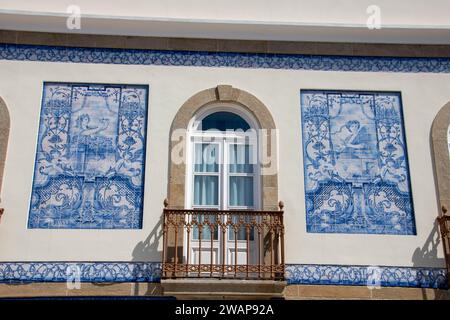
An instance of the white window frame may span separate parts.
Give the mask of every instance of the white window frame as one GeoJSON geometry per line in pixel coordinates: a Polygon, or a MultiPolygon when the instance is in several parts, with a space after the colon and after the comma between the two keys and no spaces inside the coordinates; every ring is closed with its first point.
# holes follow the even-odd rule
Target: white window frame
{"type": "MultiPolygon", "coordinates": [[[[261,210],[262,202],[261,169],[260,165],[261,153],[261,149],[259,141],[259,125],[252,115],[241,107],[230,103],[221,103],[208,106],[203,108],[191,119],[186,136],[186,168],[185,191],[185,206],[188,210],[194,208],[193,201],[194,182],[193,175],[194,149],[195,143],[200,143],[203,141],[195,141],[192,139],[203,139],[209,141],[206,139],[213,139],[221,144],[220,148],[219,179],[219,196],[218,194],[219,205],[218,210],[244,210],[248,209],[257,210],[261,210]],[[230,207],[228,203],[228,181],[229,177],[228,170],[228,166],[223,165],[224,159],[228,164],[228,146],[234,143],[225,142],[221,143],[217,139],[234,140],[244,139],[247,135],[239,132],[207,131],[197,131],[196,129],[203,119],[209,115],[217,112],[229,112],[234,113],[243,118],[249,125],[251,129],[256,130],[255,139],[257,140],[252,143],[258,148],[255,151],[257,158],[255,162],[253,175],[254,179],[253,184],[254,202],[252,207],[240,206],[234,206],[230,207]]],[[[196,206],[196,208],[212,208],[212,206],[196,206]]],[[[240,175],[234,173],[231,175],[240,175]]]]}
{"type": "MultiPolygon", "coordinates": [[[[259,143],[259,131],[260,127],[258,123],[252,115],[241,107],[233,104],[223,103],[215,105],[210,105],[203,108],[191,119],[186,136],[186,168],[185,191],[185,207],[188,209],[199,208],[225,210],[261,210],[262,204],[262,187],[260,162],[261,156],[261,147],[259,143]],[[197,128],[203,119],[209,115],[217,112],[229,112],[234,113],[243,118],[254,132],[253,139],[250,144],[257,149],[252,152],[256,157],[252,174],[244,173],[232,173],[231,176],[253,176],[253,206],[230,206],[228,194],[229,190],[229,146],[233,144],[246,144],[246,139],[249,135],[242,132],[204,131],[198,131],[197,128]],[[208,141],[215,143],[219,143],[219,169],[218,206],[202,205],[194,205],[194,169],[195,143],[208,143],[208,141]]],[[[217,242],[226,245],[229,241],[227,232],[226,239],[222,239],[221,231],[219,232],[217,242]]],[[[187,248],[184,248],[184,256],[187,256],[187,248]]],[[[187,235],[185,232],[184,238],[185,244],[187,240],[187,235]]],[[[246,240],[238,240],[239,243],[246,243],[246,240]]],[[[206,175],[211,175],[211,173],[203,173],[206,175]]],[[[192,243],[196,240],[190,239],[192,243]]]]}

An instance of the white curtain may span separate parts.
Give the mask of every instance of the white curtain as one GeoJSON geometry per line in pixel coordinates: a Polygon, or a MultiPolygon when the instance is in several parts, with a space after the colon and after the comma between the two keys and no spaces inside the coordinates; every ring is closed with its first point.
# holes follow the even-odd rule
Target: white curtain
{"type": "MultiPolygon", "coordinates": [[[[194,180],[194,205],[219,205],[218,201],[219,179],[217,175],[195,175],[194,180]]],[[[195,156],[194,171],[197,173],[209,173],[218,172],[219,168],[218,165],[218,144],[210,144],[204,143],[195,145],[195,156]]]]}
{"type": "Polygon", "coordinates": [[[218,172],[218,159],[219,151],[218,144],[209,144],[206,143],[202,144],[195,144],[195,155],[194,172],[218,172]]]}
{"type": "Polygon", "coordinates": [[[237,144],[232,144],[229,149],[229,170],[230,174],[229,181],[229,206],[253,206],[254,191],[253,188],[253,177],[251,176],[232,175],[243,173],[249,174],[253,173],[253,167],[251,155],[251,148],[249,145],[237,144]]]}
{"type": "Polygon", "coordinates": [[[229,185],[229,198],[230,206],[253,206],[253,177],[239,176],[230,176],[229,185]]]}
{"type": "Polygon", "coordinates": [[[194,205],[218,205],[218,176],[196,175],[194,179],[194,205]]]}
{"type": "Polygon", "coordinates": [[[253,156],[251,146],[247,145],[239,144],[230,145],[229,152],[229,169],[230,173],[253,173],[253,156]]]}

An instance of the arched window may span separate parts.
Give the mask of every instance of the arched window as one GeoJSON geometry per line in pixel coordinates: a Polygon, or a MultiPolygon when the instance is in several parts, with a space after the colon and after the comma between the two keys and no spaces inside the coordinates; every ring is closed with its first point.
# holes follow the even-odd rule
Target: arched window
{"type": "Polygon", "coordinates": [[[435,118],[431,130],[431,135],[433,147],[433,165],[437,182],[440,207],[445,207],[447,211],[450,210],[450,101],[440,109],[435,118]]]}
{"type": "Polygon", "coordinates": [[[192,170],[192,153],[188,154],[189,149],[192,145],[189,136],[197,135],[202,131],[210,132],[215,130],[204,130],[205,128],[218,127],[216,131],[224,127],[234,128],[239,127],[243,129],[250,127],[249,132],[256,128],[258,132],[258,153],[261,165],[259,179],[260,183],[261,197],[259,205],[261,210],[278,210],[278,162],[277,133],[275,123],[269,110],[257,97],[246,91],[227,85],[218,85],[218,86],[200,91],[185,101],[176,114],[171,126],[169,152],[170,156],[167,205],[171,208],[176,209],[187,208],[191,202],[187,197],[192,193],[185,188],[193,185],[186,181],[191,175],[188,171],[192,170]],[[228,114],[226,118],[235,120],[227,120],[225,124],[220,124],[224,119],[222,112],[228,114]]]}
{"type": "Polygon", "coordinates": [[[201,110],[194,116],[189,132],[189,149],[186,206],[193,208],[214,208],[222,210],[239,209],[259,209],[260,205],[258,153],[257,122],[248,114],[235,105],[218,105],[201,110]]]}
{"type": "MultiPolygon", "coordinates": [[[[170,156],[168,187],[168,198],[164,205],[168,209],[206,208],[208,213],[214,210],[224,210],[219,214],[193,214],[199,210],[194,210],[189,219],[195,218],[197,222],[207,218],[209,222],[217,218],[224,223],[237,218],[240,214],[233,214],[232,210],[278,210],[278,176],[277,133],[275,123],[267,107],[256,97],[250,93],[227,85],[220,85],[216,87],[202,90],[191,97],[181,106],[171,125],[170,156]]],[[[258,262],[257,252],[259,233],[251,228],[248,240],[244,230],[237,230],[235,235],[231,230],[202,228],[202,233],[193,226],[188,232],[179,233],[173,252],[177,256],[177,244],[183,243],[183,255],[190,264],[204,264],[254,264],[258,262]],[[205,241],[201,247],[201,239],[209,239],[210,248],[205,250],[205,241]]],[[[175,257],[165,256],[170,260],[175,257]]]]}
{"type": "MultiPolygon", "coordinates": [[[[0,207],[1,205],[2,199],[1,195],[3,178],[5,164],[7,148],[10,128],[10,119],[8,110],[6,105],[0,97],[0,207]]],[[[3,208],[0,208],[0,217],[3,212],[3,208]]]]}
{"type": "MultiPolygon", "coordinates": [[[[262,201],[261,197],[258,138],[257,133],[257,123],[249,113],[237,106],[220,104],[216,106],[210,106],[201,110],[193,117],[188,136],[189,145],[188,152],[186,187],[186,207],[196,209],[237,210],[260,210],[262,201]]],[[[217,251],[222,244],[226,249],[235,247],[235,236],[231,229],[228,234],[224,235],[215,230],[213,236],[209,230],[203,230],[202,239],[212,239],[217,251]]],[[[194,260],[190,263],[199,263],[194,259],[200,255],[197,251],[196,242],[200,237],[198,229],[194,227],[190,236],[192,245],[189,256],[194,260]]],[[[245,228],[241,228],[237,235],[239,249],[244,253],[247,245],[245,228]]],[[[253,230],[250,234],[249,245],[253,248],[255,238],[253,230]]],[[[205,215],[198,215],[197,220],[205,219],[205,215]]],[[[239,217],[230,215],[231,220],[239,217]]],[[[231,256],[231,248],[227,256],[231,256]]],[[[228,219],[224,215],[221,219],[228,219]]]]}

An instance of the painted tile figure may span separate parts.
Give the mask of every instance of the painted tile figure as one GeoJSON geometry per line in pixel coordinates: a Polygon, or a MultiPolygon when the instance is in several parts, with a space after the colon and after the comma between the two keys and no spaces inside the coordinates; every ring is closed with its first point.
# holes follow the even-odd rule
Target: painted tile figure
{"type": "Polygon", "coordinates": [[[301,90],[301,104],[306,206],[307,231],[315,233],[351,233],[396,234],[412,235],[416,233],[410,185],[407,155],[404,133],[401,100],[400,93],[386,93],[301,90]]]}
{"type": "Polygon", "coordinates": [[[41,113],[35,169],[28,228],[75,228],[98,229],[120,229],[141,228],[142,220],[144,169],[146,137],[147,103],[148,86],[114,85],[95,85],[52,83],[45,83],[41,113]]]}

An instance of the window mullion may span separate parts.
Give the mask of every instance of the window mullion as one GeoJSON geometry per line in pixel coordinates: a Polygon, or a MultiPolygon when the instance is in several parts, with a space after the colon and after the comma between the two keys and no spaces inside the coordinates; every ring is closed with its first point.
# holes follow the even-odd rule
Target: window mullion
{"type": "Polygon", "coordinates": [[[224,210],[228,210],[228,201],[229,203],[228,194],[228,175],[229,177],[228,169],[229,155],[228,144],[226,140],[226,138],[225,137],[222,141],[223,155],[222,159],[223,181],[222,185],[223,189],[223,197],[224,195],[223,204],[223,208],[224,210]]]}

